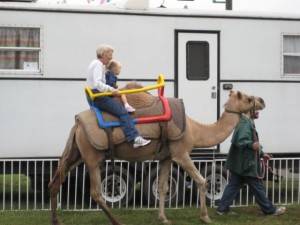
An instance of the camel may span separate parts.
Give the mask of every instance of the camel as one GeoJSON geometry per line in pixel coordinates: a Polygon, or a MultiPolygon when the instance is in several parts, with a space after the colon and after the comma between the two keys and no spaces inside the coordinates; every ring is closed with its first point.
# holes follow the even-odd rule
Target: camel
{"type": "MultiPolygon", "coordinates": [[[[206,181],[195,166],[189,155],[193,148],[209,148],[221,143],[230,135],[238,123],[242,114],[250,110],[261,110],[265,108],[265,104],[263,99],[259,97],[249,96],[239,91],[230,91],[229,97],[227,102],[224,106],[225,109],[220,118],[215,124],[202,124],[185,115],[186,128],[182,136],[177,140],[169,141],[169,155],[160,161],[159,180],[158,190],[159,198],[158,220],[165,224],[171,223],[167,218],[165,214],[164,204],[166,195],[168,190],[168,178],[172,161],[176,162],[194,181],[200,191],[200,220],[206,223],[212,223],[207,212],[205,190],[206,192],[206,181]]],[[[106,204],[100,190],[101,176],[100,165],[106,158],[104,151],[97,150],[90,144],[83,127],[81,123],[76,122],[71,131],[57,169],[53,177],[48,186],[50,195],[51,203],[52,225],[60,225],[56,212],[57,206],[57,196],[60,186],[65,180],[69,171],[73,169],[83,161],[87,166],[90,179],[90,195],[103,211],[113,225],[124,225],[112,213],[106,204]]],[[[115,158],[132,162],[140,162],[153,159],[159,139],[153,139],[150,144],[139,149],[134,149],[131,143],[124,142],[114,146],[114,154],[115,158]]]]}

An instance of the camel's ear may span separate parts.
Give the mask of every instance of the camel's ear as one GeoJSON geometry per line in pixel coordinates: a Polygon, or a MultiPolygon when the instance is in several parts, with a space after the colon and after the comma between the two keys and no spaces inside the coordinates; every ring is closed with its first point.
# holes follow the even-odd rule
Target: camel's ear
{"type": "Polygon", "coordinates": [[[232,95],[233,91],[231,90],[230,89],[229,97],[232,95]]]}
{"type": "Polygon", "coordinates": [[[237,98],[240,99],[242,98],[242,95],[240,91],[237,91],[237,98]]]}

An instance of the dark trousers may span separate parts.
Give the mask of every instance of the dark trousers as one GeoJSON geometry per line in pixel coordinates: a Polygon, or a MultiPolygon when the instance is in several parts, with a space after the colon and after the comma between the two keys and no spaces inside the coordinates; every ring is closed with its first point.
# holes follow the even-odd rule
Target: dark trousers
{"type": "Polygon", "coordinates": [[[228,184],[225,188],[224,192],[218,207],[217,211],[228,213],[230,209],[230,204],[231,206],[233,202],[243,185],[247,183],[261,209],[264,214],[271,214],[275,212],[276,208],[272,203],[266,196],[265,188],[264,188],[262,180],[255,177],[243,176],[241,176],[235,173],[232,173],[228,184]]]}

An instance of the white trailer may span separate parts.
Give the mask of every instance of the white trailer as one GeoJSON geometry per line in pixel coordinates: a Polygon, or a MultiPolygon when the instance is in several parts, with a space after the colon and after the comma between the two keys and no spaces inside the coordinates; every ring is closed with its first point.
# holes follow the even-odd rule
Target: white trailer
{"type": "MultiPolygon", "coordinates": [[[[186,113],[201,123],[215,123],[223,111],[223,106],[231,89],[263,97],[267,105],[256,122],[260,135],[260,139],[265,151],[276,156],[300,156],[300,140],[298,130],[300,110],[300,15],[258,13],[252,12],[192,10],[159,8],[146,11],[117,9],[112,6],[100,7],[95,6],[41,5],[33,3],[10,3],[0,2],[0,9],[0,158],[27,158],[40,159],[52,157],[56,158],[61,155],[71,127],[74,123],[74,115],[88,108],[84,93],[86,69],[90,61],[95,58],[95,48],[102,43],[107,43],[115,47],[115,58],[122,62],[121,85],[131,80],[136,80],[146,86],[155,83],[158,74],[164,74],[166,84],[165,93],[166,97],[178,97],[184,100],[186,113]],[[24,39],[32,44],[18,44],[21,35],[25,35],[24,39]],[[33,33],[29,38],[28,33],[33,33]]],[[[230,137],[225,142],[211,149],[194,149],[193,157],[204,155],[211,158],[213,151],[216,157],[225,157],[229,149],[230,137]]]]}

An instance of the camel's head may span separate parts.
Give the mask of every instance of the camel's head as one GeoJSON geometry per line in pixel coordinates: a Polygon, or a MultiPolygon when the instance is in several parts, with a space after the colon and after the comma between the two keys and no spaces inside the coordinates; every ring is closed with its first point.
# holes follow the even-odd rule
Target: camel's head
{"type": "Polygon", "coordinates": [[[261,110],[265,108],[265,104],[264,100],[260,97],[253,96],[249,96],[239,91],[230,91],[229,98],[229,99],[225,105],[225,110],[239,113],[243,113],[247,112],[251,110],[261,110]]]}

